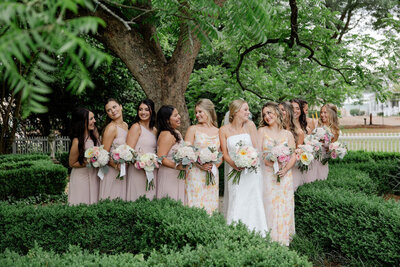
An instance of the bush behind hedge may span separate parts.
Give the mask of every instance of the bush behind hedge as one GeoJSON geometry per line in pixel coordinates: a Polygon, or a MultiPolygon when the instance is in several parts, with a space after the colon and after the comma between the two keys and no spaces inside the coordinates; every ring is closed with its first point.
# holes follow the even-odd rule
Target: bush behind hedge
{"type": "Polygon", "coordinates": [[[35,153],[31,154],[6,154],[0,155],[0,162],[14,162],[30,160],[32,161],[39,160],[50,160],[50,156],[46,154],[40,153],[35,153]]]}
{"type": "Polygon", "coordinates": [[[169,256],[151,256],[149,260],[150,265],[161,262],[173,266],[175,261],[186,263],[184,265],[206,265],[210,262],[216,261],[216,265],[230,265],[234,259],[243,264],[252,265],[279,262],[281,266],[310,266],[304,258],[300,258],[293,252],[256,234],[249,233],[246,227],[242,224],[228,226],[220,213],[209,217],[205,211],[200,209],[184,207],[181,203],[167,199],[149,201],[142,198],[135,202],[105,201],[92,206],[82,205],[76,206],[54,205],[42,207],[0,204],[0,252],[7,248],[18,253],[26,254],[29,250],[35,246],[35,242],[45,250],[54,250],[58,253],[67,252],[70,245],[77,245],[88,251],[113,254],[126,252],[136,254],[143,253],[147,258],[154,251],[165,251],[161,254],[173,253],[169,256]]]}
{"type": "Polygon", "coordinates": [[[67,181],[67,171],[62,165],[55,164],[48,160],[37,160],[31,162],[31,166],[27,161],[23,161],[12,163],[6,163],[7,168],[13,165],[15,168],[3,170],[0,170],[0,200],[5,200],[10,197],[15,198],[25,198],[42,194],[56,195],[61,194],[64,192],[67,181]]]}
{"type": "Polygon", "coordinates": [[[295,196],[295,202],[296,230],[300,235],[309,237],[314,243],[318,244],[326,251],[337,251],[349,258],[357,258],[369,265],[381,266],[383,265],[400,266],[400,208],[399,204],[392,201],[386,201],[379,197],[354,192],[340,188],[325,188],[311,184],[307,184],[299,188],[295,196]]]}
{"type": "Polygon", "coordinates": [[[340,188],[356,192],[362,192],[368,195],[377,195],[379,192],[378,187],[372,178],[371,179],[368,173],[357,169],[348,168],[347,166],[338,165],[330,166],[329,172],[328,179],[323,181],[317,181],[313,183],[314,186],[331,188],[333,189],[340,188]]]}
{"type": "Polygon", "coordinates": [[[371,163],[370,162],[356,163],[341,164],[340,166],[349,170],[354,169],[363,171],[368,173],[370,177],[376,185],[378,189],[379,194],[391,193],[395,193],[393,189],[394,186],[393,183],[396,179],[396,176],[399,170],[399,162],[396,160],[384,160],[371,163]]]}

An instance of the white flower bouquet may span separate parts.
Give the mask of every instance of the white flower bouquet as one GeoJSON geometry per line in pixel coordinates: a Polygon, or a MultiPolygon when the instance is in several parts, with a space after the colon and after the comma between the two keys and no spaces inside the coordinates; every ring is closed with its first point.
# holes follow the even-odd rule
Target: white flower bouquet
{"type": "Polygon", "coordinates": [[[148,191],[152,189],[154,189],[154,175],[153,171],[157,168],[159,168],[161,165],[162,158],[157,157],[157,155],[153,153],[144,153],[138,155],[134,164],[135,168],[142,170],[142,169],[145,171],[147,180],[146,181],[146,191],[148,191]]]}
{"type": "Polygon", "coordinates": [[[137,152],[132,148],[126,144],[124,144],[120,145],[112,150],[111,157],[114,162],[114,163],[118,163],[121,164],[120,167],[120,172],[116,179],[123,179],[123,178],[126,174],[126,163],[134,163],[136,159],[137,155],[137,152]]]}
{"type": "Polygon", "coordinates": [[[96,146],[89,148],[85,151],[84,156],[88,163],[88,167],[100,168],[98,175],[102,180],[104,178],[104,174],[107,173],[108,169],[108,164],[110,157],[109,158],[109,153],[108,151],[104,149],[103,145],[99,146],[96,146]]]}
{"type": "MultiPolygon", "coordinates": [[[[254,171],[257,172],[258,167],[259,163],[258,158],[258,154],[255,148],[251,146],[246,145],[241,141],[236,144],[236,150],[232,157],[232,159],[237,167],[239,168],[243,168],[250,171],[254,171]]],[[[233,179],[232,183],[235,184],[239,184],[240,180],[241,171],[238,171],[234,169],[228,174],[228,180],[233,179]]]]}
{"type": "MultiPolygon", "coordinates": [[[[264,159],[271,161],[275,164],[273,166],[274,172],[274,174],[277,174],[280,169],[286,165],[289,161],[291,157],[292,151],[289,147],[287,143],[288,142],[285,142],[281,144],[274,143],[274,145],[269,145],[264,153],[264,159]]],[[[277,182],[281,182],[280,181],[281,176],[277,175],[277,182]]]]}
{"type": "Polygon", "coordinates": [[[330,144],[329,145],[329,149],[327,157],[324,159],[322,163],[325,164],[330,160],[328,159],[336,159],[338,158],[343,159],[344,157],[347,153],[347,149],[345,145],[339,142],[335,142],[330,144]]]}
{"type": "Polygon", "coordinates": [[[313,130],[312,134],[313,138],[317,140],[326,145],[330,145],[329,144],[334,136],[328,127],[324,126],[322,127],[317,127],[317,128],[313,130]]]}
{"type": "MultiPolygon", "coordinates": [[[[182,143],[176,150],[173,154],[173,159],[176,164],[176,166],[180,164],[184,167],[188,167],[189,169],[191,168],[193,163],[197,161],[198,156],[197,152],[197,148],[193,146],[186,143],[182,143]]],[[[180,179],[185,179],[185,173],[187,173],[183,170],[181,170],[177,178],[180,179]]]]}
{"type": "Polygon", "coordinates": [[[306,145],[299,145],[297,149],[295,150],[296,154],[297,165],[299,168],[301,172],[307,171],[309,168],[309,166],[314,158],[314,152],[315,154],[314,148],[313,146],[309,144],[304,144],[306,145]]]}
{"type": "Polygon", "coordinates": [[[321,160],[322,154],[322,145],[320,141],[315,138],[311,135],[309,135],[305,138],[304,143],[305,145],[309,145],[313,147],[313,153],[314,159],[321,160]]]}
{"type": "Polygon", "coordinates": [[[209,184],[215,185],[215,179],[214,179],[217,174],[218,169],[217,169],[215,164],[219,162],[220,161],[222,157],[222,153],[214,146],[209,146],[207,147],[199,150],[198,154],[198,158],[197,162],[200,164],[204,164],[209,163],[213,164],[212,170],[206,173],[206,185],[211,185],[209,184]]]}

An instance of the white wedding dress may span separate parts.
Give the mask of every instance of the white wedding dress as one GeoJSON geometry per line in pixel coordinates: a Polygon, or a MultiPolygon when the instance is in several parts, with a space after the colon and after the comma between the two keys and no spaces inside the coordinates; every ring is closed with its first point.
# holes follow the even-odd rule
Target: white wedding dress
{"type": "MultiPolygon", "coordinates": [[[[263,183],[261,169],[256,172],[249,172],[245,170],[242,171],[239,184],[232,184],[232,180],[228,181],[228,204],[226,217],[228,224],[239,221],[245,224],[251,230],[255,230],[259,232],[264,236],[268,230],[262,195],[263,183]]],[[[248,145],[252,146],[251,138],[249,134],[246,133],[242,134],[234,135],[227,138],[227,147],[229,155],[233,158],[233,154],[236,150],[236,144],[241,141],[248,145]]],[[[229,172],[233,169],[229,166],[229,172]]],[[[228,173],[224,174],[227,176],[228,173]]]]}

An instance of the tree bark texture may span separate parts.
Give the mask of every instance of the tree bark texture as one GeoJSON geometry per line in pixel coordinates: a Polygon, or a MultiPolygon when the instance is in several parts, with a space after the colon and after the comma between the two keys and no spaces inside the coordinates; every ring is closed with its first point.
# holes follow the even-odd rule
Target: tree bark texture
{"type": "Polygon", "coordinates": [[[177,108],[181,117],[182,124],[181,129],[184,133],[190,124],[187,108],[184,96],[195,61],[200,49],[201,44],[195,34],[191,34],[192,39],[187,38],[188,30],[186,23],[182,22],[180,29],[180,35],[174,52],[170,60],[166,59],[160,46],[154,39],[154,34],[156,30],[153,25],[139,25],[139,27],[132,27],[130,31],[122,22],[104,10],[98,8],[94,14],[106,22],[107,26],[99,32],[99,39],[124,62],[129,70],[141,86],[148,97],[154,101],[156,107],[156,111],[163,105],[172,105],[177,108]]]}

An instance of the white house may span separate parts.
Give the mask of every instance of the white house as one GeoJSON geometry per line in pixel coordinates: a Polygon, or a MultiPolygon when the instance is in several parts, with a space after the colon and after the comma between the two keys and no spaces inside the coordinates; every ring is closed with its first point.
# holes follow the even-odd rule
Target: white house
{"type": "Polygon", "coordinates": [[[400,102],[400,97],[398,94],[394,94],[392,98],[383,103],[376,100],[375,93],[364,93],[361,101],[355,99],[349,98],[345,101],[343,106],[342,113],[345,116],[350,116],[350,109],[358,109],[365,112],[365,115],[372,113],[373,116],[377,116],[381,111],[386,116],[395,116],[399,115],[400,109],[399,110],[400,102]]]}

